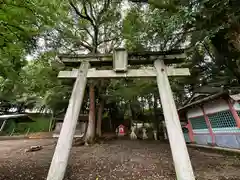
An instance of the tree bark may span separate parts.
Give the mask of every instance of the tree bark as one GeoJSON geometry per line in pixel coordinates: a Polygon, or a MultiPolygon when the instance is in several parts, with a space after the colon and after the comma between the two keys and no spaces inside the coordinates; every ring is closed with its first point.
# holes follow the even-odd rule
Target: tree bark
{"type": "Polygon", "coordinates": [[[97,126],[96,133],[98,137],[101,137],[102,135],[101,127],[102,125],[102,114],[104,106],[104,101],[105,100],[101,99],[99,104],[98,113],[97,122],[97,126]]]}
{"type": "Polygon", "coordinates": [[[90,84],[89,91],[90,108],[89,109],[89,118],[87,132],[85,138],[85,144],[92,144],[94,142],[95,134],[95,94],[94,85],[92,84],[90,84]]]}

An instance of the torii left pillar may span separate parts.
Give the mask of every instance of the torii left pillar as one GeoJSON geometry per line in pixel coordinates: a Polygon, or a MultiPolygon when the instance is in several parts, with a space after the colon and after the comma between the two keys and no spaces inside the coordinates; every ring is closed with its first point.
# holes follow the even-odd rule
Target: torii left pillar
{"type": "Polygon", "coordinates": [[[67,165],[71,147],[72,147],[72,143],[75,132],[76,127],[79,116],[80,111],[82,104],[87,81],[87,74],[89,67],[89,62],[82,62],[82,63],[79,69],[78,73],[71,96],[66,114],[64,120],[58,141],[53,157],[50,168],[48,174],[47,180],[63,180],[67,165]]]}

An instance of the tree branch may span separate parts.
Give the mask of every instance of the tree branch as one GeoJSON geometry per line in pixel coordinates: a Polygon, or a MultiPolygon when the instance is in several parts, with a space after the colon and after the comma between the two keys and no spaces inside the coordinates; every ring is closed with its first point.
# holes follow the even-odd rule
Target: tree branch
{"type": "Polygon", "coordinates": [[[26,6],[19,5],[13,4],[7,4],[7,6],[12,6],[20,8],[24,8],[32,12],[32,14],[35,14],[35,12],[30,8],[26,6]]]}
{"type": "Polygon", "coordinates": [[[173,49],[180,44],[183,39],[183,36],[179,37],[180,36],[177,36],[173,37],[171,41],[169,46],[171,50],[172,49],[173,49]]]}
{"type": "Polygon", "coordinates": [[[109,50],[108,53],[111,53],[114,49],[116,45],[119,46],[121,43],[119,43],[119,41],[115,41],[115,43],[113,43],[113,41],[111,43],[110,47],[109,47],[109,50]],[[119,44],[118,43],[119,43],[119,44]],[[117,44],[118,44],[118,45],[117,44]]]}
{"type": "Polygon", "coordinates": [[[86,41],[82,39],[83,43],[84,43],[90,47],[92,46],[86,41]]]}
{"type": "Polygon", "coordinates": [[[94,37],[93,36],[87,28],[88,27],[84,27],[83,30],[85,30],[87,33],[92,39],[93,42],[94,37]]]}
{"type": "Polygon", "coordinates": [[[104,5],[102,9],[98,15],[97,18],[97,24],[100,20],[100,19],[105,11],[109,8],[110,4],[110,0],[105,0],[104,3],[104,5]]]}
{"type": "Polygon", "coordinates": [[[92,37],[93,43],[93,47],[90,47],[83,43],[81,44],[84,48],[85,47],[93,53],[96,53],[97,52],[97,48],[98,44],[97,45],[98,37],[98,26],[96,25],[97,23],[92,19],[91,18],[88,14],[87,12],[87,8],[86,4],[87,0],[83,0],[82,6],[83,5],[84,14],[81,13],[78,9],[73,3],[71,0],[69,0],[69,3],[71,6],[75,11],[78,16],[88,21],[89,21],[92,26],[94,30],[94,35],[92,36],[89,31],[85,31],[92,37]]]}
{"type": "Polygon", "coordinates": [[[23,32],[26,32],[25,29],[22,28],[18,26],[11,24],[10,24],[7,22],[1,22],[6,26],[10,26],[19,30],[23,32]]]}
{"type": "Polygon", "coordinates": [[[83,19],[87,20],[93,25],[91,26],[95,26],[93,20],[88,16],[87,11],[85,4],[85,0],[83,4],[83,5],[85,13],[85,15],[83,15],[73,3],[71,0],[69,0],[69,3],[70,5],[74,10],[77,15],[83,19]]]}
{"type": "Polygon", "coordinates": [[[99,42],[98,45],[103,44],[101,43],[105,43],[116,40],[119,38],[117,37],[112,37],[114,38],[106,39],[104,40],[99,42]]]}
{"type": "MultiPolygon", "coordinates": [[[[79,41],[76,41],[75,45],[81,46],[89,50],[90,51],[94,50],[92,49],[94,48],[89,45],[91,44],[86,44],[83,42],[85,42],[88,43],[87,42],[83,40],[79,41]],[[82,42],[80,41],[84,41],[82,42]]],[[[59,29],[57,30],[62,33],[63,33],[64,36],[65,32],[63,30],[59,29]]],[[[72,36],[71,38],[73,38],[72,36]]]]}
{"type": "Polygon", "coordinates": [[[83,2],[83,6],[85,14],[88,20],[89,20],[93,27],[95,27],[96,26],[93,19],[90,19],[92,18],[88,15],[87,10],[86,4],[87,0],[84,0],[83,2]]]}
{"type": "Polygon", "coordinates": [[[202,43],[209,56],[210,56],[212,60],[215,60],[215,57],[213,57],[212,53],[211,53],[209,48],[207,47],[206,42],[203,41],[202,43]]]}
{"type": "Polygon", "coordinates": [[[10,26],[6,26],[6,27],[10,32],[16,36],[19,41],[22,41],[22,39],[17,33],[13,32],[11,28],[8,27],[10,26]]]}
{"type": "Polygon", "coordinates": [[[93,7],[91,3],[92,2],[85,1],[89,4],[90,10],[90,14],[92,19],[96,22],[96,17],[94,15],[93,11],[93,7]]]}
{"type": "Polygon", "coordinates": [[[80,41],[76,42],[76,45],[78,45],[83,47],[87,49],[91,52],[95,49],[94,48],[80,41]]]}

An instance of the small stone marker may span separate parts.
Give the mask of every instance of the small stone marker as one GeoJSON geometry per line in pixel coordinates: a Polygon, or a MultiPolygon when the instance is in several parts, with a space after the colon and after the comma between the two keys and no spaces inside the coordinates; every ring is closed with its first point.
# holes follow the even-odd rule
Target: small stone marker
{"type": "Polygon", "coordinates": [[[153,130],[154,138],[154,140],[158,140],[157,134],[157,130],[153,130]]]}
{"type": "Polygon", "coordinates": [[[137,126],[132,126],[131,128],[131,132],[130,137],[132,140],[137,139],[137,137],[135,133],[136,127],[137,126]]]}
{"type": "Polygon", "coordinates": [[[147,132],[146,128],[143,128],[142,132],[143,130],[143,139],[148,139],[147,133],[145,132],[147,132]]]}

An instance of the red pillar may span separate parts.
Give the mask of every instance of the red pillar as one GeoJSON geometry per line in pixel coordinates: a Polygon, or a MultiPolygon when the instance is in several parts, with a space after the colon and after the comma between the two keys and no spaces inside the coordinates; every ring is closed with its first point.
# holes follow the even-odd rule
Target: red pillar
{"type": "Polygon", "coordinates": [[[188,135],[189,133],[189,137],[192,143],[194,143],[194,135],[192,126],[190,120],[188,120],[188,123],[187,127],[189,131],[188,135]]]}
{"type": "Polygon", "coordinates": [[[233,115],[234,118],[236,122],[238,128],[240,128],[240,119],[236,110],[233,106],[233,105],[230,100],[227,100],[228,105],[232,115],[233,115]]]}
{"type": "Polygon", "coordinates": [[[212,145],[216,144],[215,143],[215,137],[212,129],[211,124],[208,117],[205,112],[204,107],[201,107],[201,108],[203,112],[204,118],[208,127],[209,132],[212,138],[212,145]]]}

